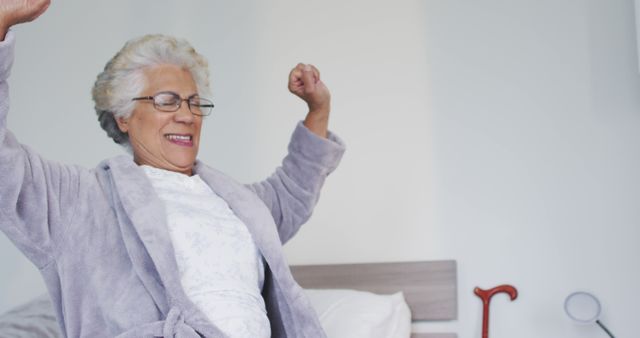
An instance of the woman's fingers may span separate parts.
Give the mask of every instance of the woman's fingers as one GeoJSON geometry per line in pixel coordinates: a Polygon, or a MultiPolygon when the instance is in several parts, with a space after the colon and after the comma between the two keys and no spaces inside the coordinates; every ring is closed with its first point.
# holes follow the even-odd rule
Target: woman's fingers
{"type": "Polygon", "coordinates": [[[294,88],[302,85],[302,71],[297,67],[296,67],[291,70],[289,77],[289,88],[292,92],[294,88]]]}
{"type": "Polygon", "coordinates": [[[318,70],[314,65],[308,64],[298,63],[291,71],[289,75],[289,90],[299,95],[303,93],[312,93],[315,89],[315,85],[320,79],[320,74],[318,70]],[[298,92],[294,92],[295,89],[298,92]]]}
{"type": "Polygon", "coordinates": [[[289,75],[289,82],[288,87],[291,92],[306,102],[311,110],[328,111],[330,102],[330,94],[328,89],[320,79],[320,72],[314,65],[300,63],[292,69],[289,75]]]}

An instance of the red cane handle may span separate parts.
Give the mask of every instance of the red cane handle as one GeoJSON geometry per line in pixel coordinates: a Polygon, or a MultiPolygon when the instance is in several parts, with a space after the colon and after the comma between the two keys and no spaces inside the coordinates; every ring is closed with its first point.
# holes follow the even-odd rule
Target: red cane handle
{"type": "Polygon", "coordinates": [[[489,316],[489,309],[491,298],[495,295],[499,293],[507,293],[512,301],[516,299],[518,295],[517,289],[510,285],[501,285],[488,290],[484,290],[477,287],[474,289],[474,293],[482,300],[483,304],[483,321],[482,338],[488,338],[489,316]]]}

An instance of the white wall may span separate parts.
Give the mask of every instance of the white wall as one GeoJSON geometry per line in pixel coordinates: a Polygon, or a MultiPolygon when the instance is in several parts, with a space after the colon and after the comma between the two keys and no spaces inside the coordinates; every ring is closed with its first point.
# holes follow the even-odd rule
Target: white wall
{"type": "MultiPolygon", "coordinates": [[[[504,295],[494,299],[490,337],[603,337],[597,328],[574,326],[562,313],[563,298],[576,288],[597,292],[604,306],[603,320],[619,337],[632,337],[637,330],[634,320],[640,297],[634,290],[640,283],[640,207],[640,79],[638,74],[632,0],[496,0],[300,2],[288,1],[225,3],[221,1],[111,1],[69,1],[55,2],[49,12],[35,24],[18,27],[17,59],[11,80],[13,109],[8,123],[17,136],[49,158],[90,167],[121,151],[106,138],[93,117],[89,91],[98,72],[126,39],[148,32],[161,32],[186,37],[211,61],[216,112],[205,126],[202,159],[246,182],[266,176],[281,159],[294,122],[304,116],[304,105],[285,91],[288,69],[300,61],[318,65],[333,94],[332,128],[346,140],[349,148],[340,168],[329,179],[312,220],[285,249],[291,263],[320,263],[455,259],[459,262],[459,321],[418,325],[416,329],[456,330],[461,338],[480,337],[481,306],[471,289],[511,283],[520,289],[520,298],[511,304],[504,295]]],[[[0,312],[44,290],[35,270],[1,237],[0,248],[0,312]]]]}

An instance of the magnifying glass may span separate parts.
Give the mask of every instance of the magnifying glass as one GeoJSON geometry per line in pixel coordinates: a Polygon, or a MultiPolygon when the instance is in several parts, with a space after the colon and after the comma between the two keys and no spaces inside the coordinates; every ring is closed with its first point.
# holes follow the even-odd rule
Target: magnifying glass
{"type": "Polygon", "coordinates": [[[595,323],[603,329],[611,338],[615,338],[611,332],[605,327],[599,319],[601,312],[601,305],[598,299],[592,294],[585,292],[575,292],[566,297],[564,304],[564,310],[569,317],[576,322],[583,324],[590,324],[595,323]]]}

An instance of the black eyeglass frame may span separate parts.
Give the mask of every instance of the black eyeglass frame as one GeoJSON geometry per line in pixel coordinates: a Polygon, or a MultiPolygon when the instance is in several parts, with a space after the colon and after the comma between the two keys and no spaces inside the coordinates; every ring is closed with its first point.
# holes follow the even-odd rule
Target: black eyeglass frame
{"type": "Polygon", "coordinates": [[[150,96],[137,97],[130,99],[133,101],[148,100],[152,101],[155,109],[161,112],[175,112],[179,110],[183,102],[187,103],[189,110],[193,115],[200,116],[206,116],[210,115],[214,107],[213,101],[204,98],[200,98],[198,94],[193,94],[187,98],[183,98],[178,94],[174,92],[170,91],[162,91],[150,96]],[[166,94],[172,95],[177,101],[175,105],[162,105],[156,101],[156,96],[163,95],[168,95],[166,94]],[[191,106],[195,106],[199,108],[208,108],[207,112],[206,114],[194,112],[191,106]],[[200,102],[199,104],[195,104],[190,101],[195,98],[199,98],[200,102]],[[206,103],[202,104],[203,100],[206,103]]]}

